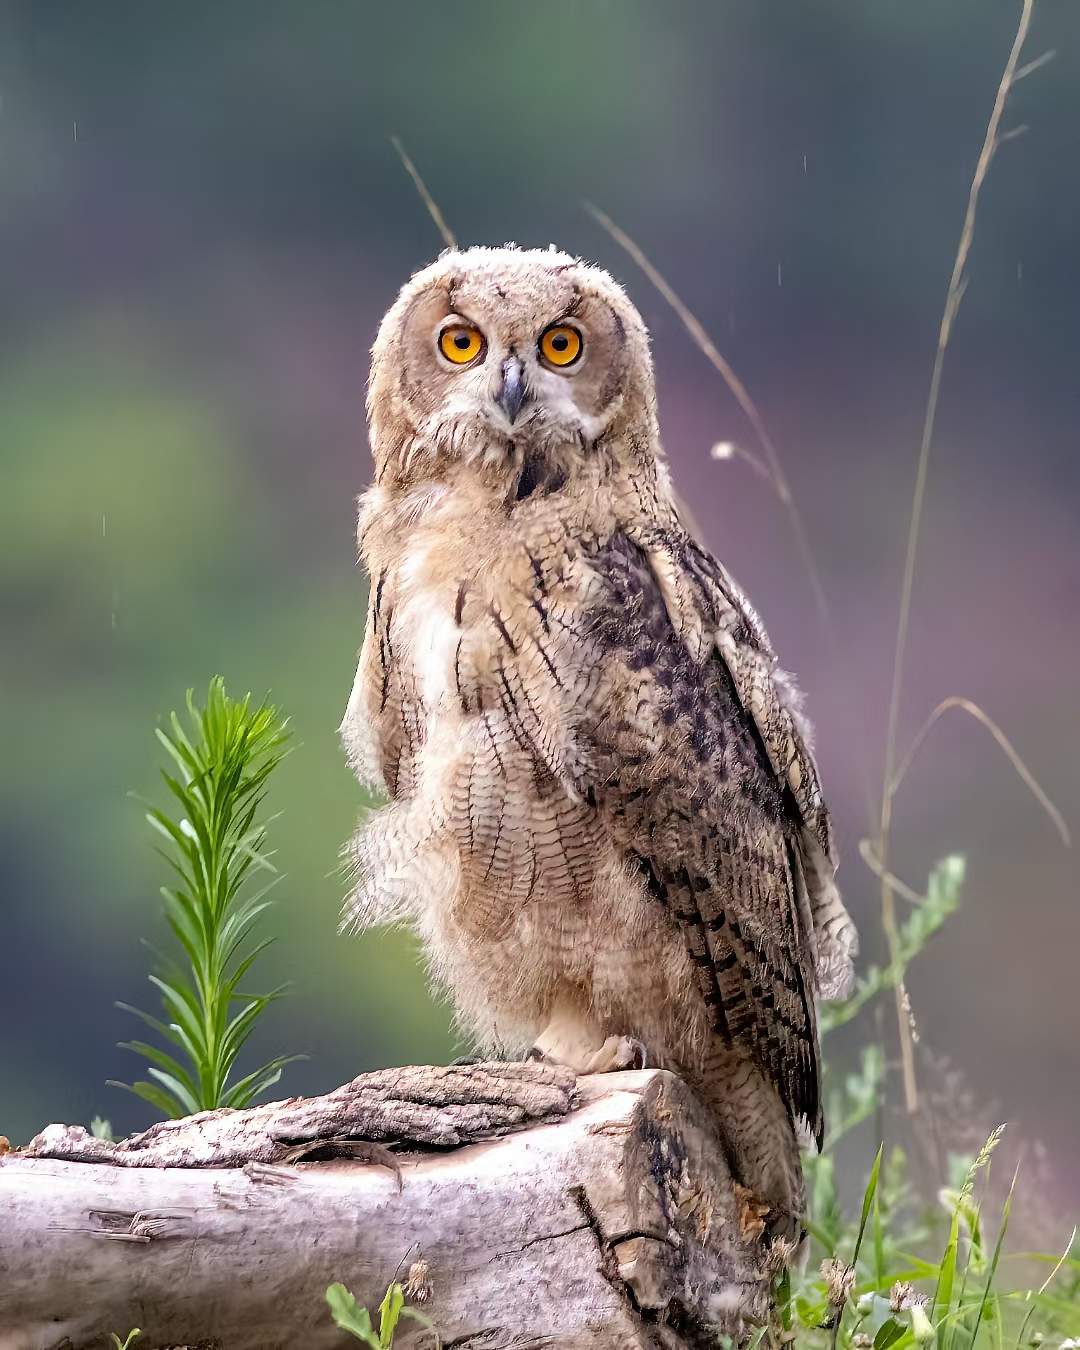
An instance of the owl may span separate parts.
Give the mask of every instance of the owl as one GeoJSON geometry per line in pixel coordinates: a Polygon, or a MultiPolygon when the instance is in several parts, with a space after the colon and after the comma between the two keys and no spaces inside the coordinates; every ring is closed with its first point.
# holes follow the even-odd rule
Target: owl
{"type": "Polygon", "coordinates": [[[383,321],[374,346],[367,404],[375,479],[360,501],[358,544],[370,578],[367,626],[341,735],[353,769],[388,802],[365,819],[349,848],[355,881],[346,914],[358,927],[405,922],[419,935],[434,979],[451,993],[458,1018],[480,1047],[499,1055],[526,1052],[591,1074],[649,1063],[682,1074],[710,1110],[735,1178],[752,1193],[772,1233],[790,1235],[804,1206],[799,1141],[823,1132],[815,999],[845,994],[857,936],[834,884],[835,856],[806,722],[756,613],[724,567],[683,527],[660,444],[648,333],[635,307],[610,275],[564,253],[504,247],[451,251],[408,281],[383,321]]]}

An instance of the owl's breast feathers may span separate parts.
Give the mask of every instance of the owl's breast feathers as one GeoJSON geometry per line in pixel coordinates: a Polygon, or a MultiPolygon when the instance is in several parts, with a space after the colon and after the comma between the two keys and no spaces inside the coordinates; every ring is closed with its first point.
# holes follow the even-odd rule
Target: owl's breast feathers
{"type": "Polygon", "coordinates": [[[455,557],[423,591],[413,562],[409,583],[375,570],[361,670],[378,767],[391,797],[407,798],[421,792],[426,748],[441,727],[468,765],[453,778],[446,813],[475,889],[503,875],[521,903],[555,886],[573,903],[585,901],[598,849],[614,845],[682,930],[714,1032],[774,1084],[793,1122],[804,1121],[819,1139],[823,1130],[814,995],[839,996],[849,983],[856,935],[833,883],[834,861],[829,826],[805,729],[759,620],[722,567],[671,520],[670,526],[615,524],[602,530],[563,531],[538,512],[535,527],[519,531],[501,552],[480,540],[459,540],[455,557]],[[401,623],[400,605],[415,608],[409,625],[401,623]]]}

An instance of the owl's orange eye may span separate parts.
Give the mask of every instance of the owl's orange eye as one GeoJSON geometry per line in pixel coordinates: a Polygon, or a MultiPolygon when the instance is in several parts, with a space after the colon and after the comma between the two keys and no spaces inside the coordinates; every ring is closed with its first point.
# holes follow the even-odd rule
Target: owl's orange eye
{"type": "Polygon", "coordinates": [[[448,360],[456,364],[463,365],[472,362],[482,351],[484,344],[483,336],[477,329],[466,325],[455,325],[444,330],[439,339],[439,346],[442,353],[448,360]]]}
{"type": "Polygon", "coordinates": [[[567,325],[555,325],[545,331],[541,336],[539,345],[541,354],[549,364],[559,367],[565,367],[574,363],[581,354],[583,344],[580,333],[574,328],[567,325]]]}

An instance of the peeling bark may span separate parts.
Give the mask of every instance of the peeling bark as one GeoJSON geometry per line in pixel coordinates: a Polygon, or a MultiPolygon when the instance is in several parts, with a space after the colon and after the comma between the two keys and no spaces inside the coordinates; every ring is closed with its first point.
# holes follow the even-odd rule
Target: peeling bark
{"type": "MultiPolygon", "coordinates": [[[[432,1296],[426,1306],[446,1346],[483,1350],[535,1347],[713,1347],[718,1330],[739,1336],[743,1316],[767,1313],[770,1283],[756,1241],[742,1236],[736,1194],[707,1115],[679,1079],[658,1070],[583,1078],[545,1064],[489,1064],[392,1070],[366,1075],[328,1095],[166,1123],[112,1146],[74,1127],[50,1126],[27,1148],[0,1158],[0,1350],[105,1350],[109,1333],[142,1327],[137,1350],[199,1345],[227,1350],[344,1350],[359,1343],[333,1327],[323,1294],[338,1279],[373,1311],[388,1285],[421,1256],[427,1264],[432,1296]]],[[[402,1322],[397,1346],[430,1345],[430,1333],[402,1322]]]]}
{"type": "Polygon", "coordinates": [[[574,1102],[575,1074],[554,1065],[512,1062],[442,1066],[410,1066],[364,1074],[326,1095],[272,1102],[242,1111],[223,1109],[158,1123],[143,1133],[115,1143],[95,1138],[80,1126],[51,1125],[33,1139],[21,1156],[108,1164],[126,1167],[229,1167],[290,1162],[355,1141],[402,1146],[453,1147],[565,1115],[574,1102]]]}

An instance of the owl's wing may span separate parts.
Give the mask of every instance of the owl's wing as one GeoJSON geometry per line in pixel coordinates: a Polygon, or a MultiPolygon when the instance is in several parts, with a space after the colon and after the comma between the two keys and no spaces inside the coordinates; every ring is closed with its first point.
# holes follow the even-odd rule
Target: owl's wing
{"type": "Polygon", "coordinates": [[[493,617],[507,661],[498,658],[500,713],[515,741],[531,743],[537,759],[636,861],[647,884],[681,924],[717,1034],[773,1082],[793,1121],[804,1120],[819,1137],[822,1121],[814,1000],[818,985],[819,949],[812,906],[821,877],[832,881],[831,844],[807,740],[772,674],[775,662],[760,624],[718,563],[680,532],[668,531],[640,539],[620,532],[554,564],[532,560],[529,605],[493,617]]]}
{"type": "MultiPolygon", "coordinates": [[[[675,546],[692,589],[702,597],[709,620],[715,624],[717,646],[731,674],[740,702],[751,715],[774,775],[789,789],[800,825],[800,848],[814,933],[817,995],[831,1000],[848,996],[854,981],[853,959],[858,950],[858,934],[835,885],[836,854],[828,812],[823,801],[808,725],[802,715],[800,697],[789,678],[777,666],[776,657],[761,621],[744,593],[721,564],[690,538],[675,546]]],[[[670,549],[662,546],[654,552],[661,560],[670,549]]]]}
{"type": "Polygon", "coordinates": [[[807,890],[802,844],[803,819],[789,782],[773,764],[755,714],[766,706],[756,683],[741,692],[723,647],[749,637],[720,605],[706,555],[684,538],[640,542],[616,533],[589,561],[598,584],[591,608],[592,640],[603,673],[579,729],[589,749],[596,804],[615,836],[639,860],[648,884],[682,925],[704,998],[712,1009],[716,1033],[754,1063],[776,1088],[793,1121],[801,1119],[820,1137],[822,1118],[814,1000],[816,948],[807,890]]]}

